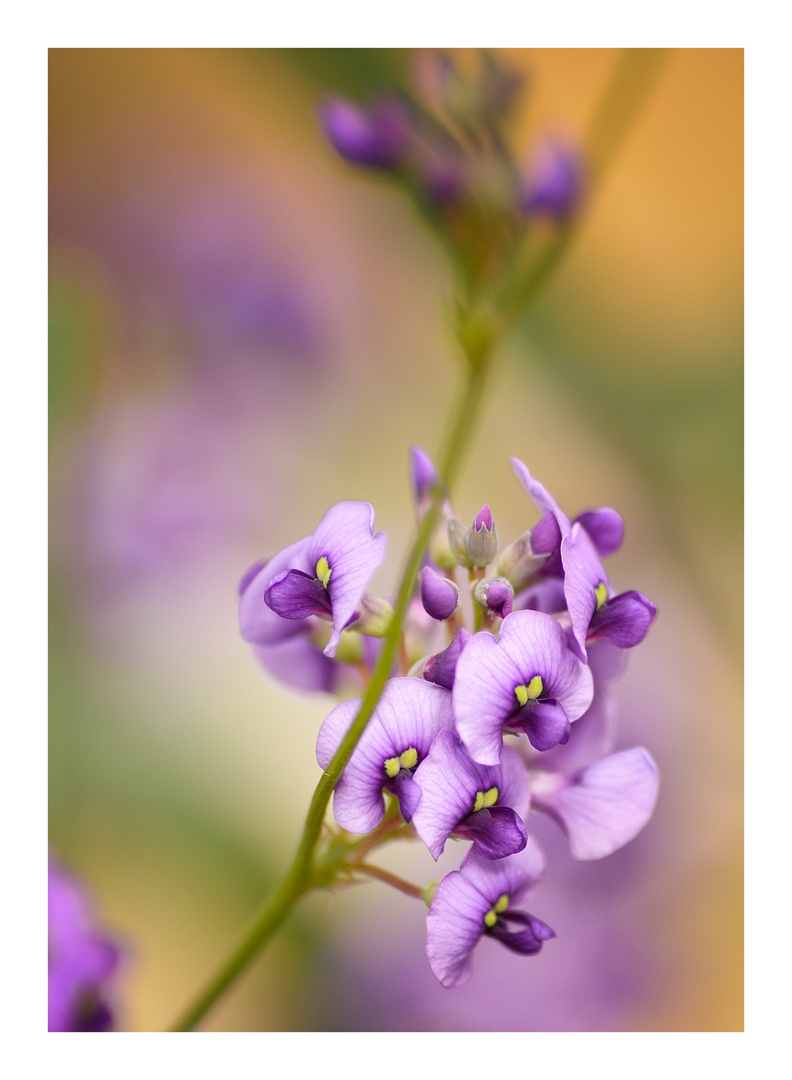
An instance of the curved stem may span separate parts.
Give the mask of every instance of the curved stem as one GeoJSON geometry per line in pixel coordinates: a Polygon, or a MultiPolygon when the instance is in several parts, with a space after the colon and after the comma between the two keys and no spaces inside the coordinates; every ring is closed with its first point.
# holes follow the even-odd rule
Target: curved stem
{"type": "MultiPolygon", "coordinates": [[[[193,1029],[274,934],[299,898],[327,881],[312,873],[314,853],[332,791],[374,710],[391,672],[401,636],[401,630],[420,564],[437,521],[446,488],[452,489],[481,409],[494,347],[510,322],[535,298],[566,248],[574,229],[559,230],[512,294],[501,296],[497,317],[486,336],[472,339],[461,332],[459,337],[467,363],[467,377],[451,416],[438,459],[439,480],[433,494],[433,502],[423,517],[405,567],[390,626],[357,715],[314,792],[294,859],[281,883],[272,894],[232,955],[170,1030],[181,1031],[193,1029]]],[[[607,127],[611,110],[627,87],[641,100],[652,83],[664,52],[652,50],[626,50],[593,124],[594,140],[606,145],[594,158],[597,181],[612,159],[635,115],[634,110],[624,110],[612,128],[607,127]]]]}
{"type": "Polygon", "coordinates": [[[349,870],[365,875],[389,885],[411,897],[422,899],[423,893],[422,888],[413,884],[382,868],[369,864],[356,863],[350,866],[349,870]]]}

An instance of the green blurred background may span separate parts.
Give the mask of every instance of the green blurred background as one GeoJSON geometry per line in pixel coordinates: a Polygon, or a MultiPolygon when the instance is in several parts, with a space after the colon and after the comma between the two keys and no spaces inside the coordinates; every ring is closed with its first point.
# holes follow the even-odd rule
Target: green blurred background
{"type": "MultiPolygon", "coordinates": [[[[119,992],[121,1025],[132,1031],[166,1027],[230,948],[291,854],[318,774],[313,741],[332,700],[296,695],[260,670],[236,631],[236,582],[250,562],[311,531],[332,501],[360,498],[373,502],[390,551],[374,584],[387,591],[397,581],[413,522],[406,463],[412,442],[434,452],[459,371],[447,328],[451,289],[441,253],[398,191],[336,158],[319,131],[315,109],[324,92],[366,96],[409,79],[411,53],[400,50],[285,50],[55,49],[50,51],[50,845],[90,885],[105,923],[121,935],[129,950],[119,992]]],[[[627,521],[626,542],[608,569],[618,589],[638,588],[658,603],[660,616],[621,683],[621,745],[645,744],[661,765],[662,786],[656,816],[639,839],[601,864],[574,864],[554,833],[540,836],[554,858],[531,909],[559,930],[558,947],[529,960],[480,952],[470,987],[442,991],[423,958],[423,916],[410,901],[375,884],[305,901],[271,947],[209,1018],[216,1030],[742,1030],[742,651],[743,51],[673,50],[570,249],[539,301],[509,337],[454,502],[463,521],[489,501],[505,541],[531,526],[536,516],[510,475],[508,457],[518,454],[568,511],[613,504],[627,521]],[[481,1006],[499,992],[512,1001],[510,1012],[481,1006]]],[[[617,59],[616,49],[503,50],[529,84],[511,136],[517,153],[543,129],[582,136],[617,59]]],[[[425,852],[399,850],[382,861],[423,882],[436,876],[425,852]]]]}

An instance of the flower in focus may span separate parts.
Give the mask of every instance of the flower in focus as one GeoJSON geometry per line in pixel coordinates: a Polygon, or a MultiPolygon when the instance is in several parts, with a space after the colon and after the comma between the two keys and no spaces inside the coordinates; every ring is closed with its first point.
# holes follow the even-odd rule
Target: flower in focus
{"type": "Polygon", "coordinates": [[[456,665],[453,693],[457,729],[471,757],[481,764],[494,765],[501,759],[503,729],[516,734],[524,732],[537,750],[547,750],[568,738],[569,725],[586,711],[593,697],[593,682],[590,669],[569,650],[567,636],[555,618],[536,611],[513,612],[502,621],[499,640],[486,631],[474,634],[463,650],[456,665]]]}
{"type": "Polygon", "coordinates": [[[287,547],[255,572],[254,566],[243,579],[239,611],[240,631],[244,639],[258,646],[271,646],[316,629],[315,617],[332,622],[332,632],[322,651],[326,657],[334,658],[343,629],[358,618],[368,581],[385,556],[386,537],[383,531],[373,535],[374,509],[368,502],[344,501],[329,508],[313,534],[287,547]]]}
{"type": "Polygon", "coordinates": [[[541,877],[544,869],[544,856],[531,837],[522,851],[503,859],[491,861],[480,858],[473,848],[468,852],[459,869],[446,875],[439,884],[427,916],[426,952],[433,972],[443,986],[450,988],[466,982],[470,975],[470,954],[483,935],[493,938],[511,950],[526,955],[537,953],[545,940],[555,936],[554,931],[534,916],[515,909],[512,905],[520,902],[541,877]]]}
{"type": "Polygon", "coordinates": [[[50,856],[48,874],[48,1031],[107,1031],[113,1027],[113,1014],[109,994],[111,981],[118,967],[120,956],[119,946],[96,926],[89,898],[83,885],[50,856]]]}
{"type": "MultiPolygon", "coordinates": [[[[411,820],[422,796],[412,774],[427,755],[434,739],[443,729],[453,729],[451,694],[444,688],[413,677],[397,677],[389,681],[334,790],[333,803],[336,820],[344,828],[355,833],[367,833],[382,820],[385,810],[383,789],[397,796],[405,822],[411,820]]],[[[324,770],[328,767],[360,708],[360,699],[350,699],[336,706],[325,719],[318,734],[316,749],[317,761],[324,770]]]]}
{"type": "Polygon", "coordinates": [[[434,741],[428,755],[417,768],[414,779],[423,793],[413,818],[415,829],[436,861],[442,854],[446,841],[452,834],[463,839],[472,840],[476,851],[485,859],[499,859],[523,849],[528,841],[524,823],[530,804],[528,777],[524,763],[515,748],[505,747],[499,766],[483,766],[472,761],[455,733],[451,731],[441,731],[434,741]]]}

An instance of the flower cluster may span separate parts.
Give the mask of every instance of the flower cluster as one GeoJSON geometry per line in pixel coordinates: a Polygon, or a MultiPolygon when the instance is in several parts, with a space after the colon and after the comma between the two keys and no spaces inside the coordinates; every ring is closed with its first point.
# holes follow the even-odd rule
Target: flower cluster
{"type": "Polygon", "coordinates": [[[48,1031],[107,1031],[113,1027],[113,1014],[109,993],[110,985],[119,965],[120,951],[116,943],[96,927],[88,896],[82,884],[50,856],[48,872],[48,1031]]]}
{"type": "Polygon", "coordinates": [[[364,106],[339,97],[325,99],[320,116],[325,133],[338,153],[350,163],[388,176],[401,185],[418,204],[425,219],[438,229],[477,281],[510,263],[530,225],[541,220],[562,225],[571,219],[581,204],[585,187],[584,168],[579,150],[557,133],[540,132],[518,161],[509,149],[508,128],[524,79],[489,51],[479,52],[477,68],[470,70],[445,52],[429,50],[417,53],[411,87],[401,93],[382,94],[364,106]]]}
{"type": "MultiPolygon", "coordinates": [[[[492,937],[517,953],[535,954],[555,931],[519,906],[544,871],[544,855],[526,828],[530,811],[552,815],[567,835],[573,857],[593,860],[610,854],[634,837],[650,818],[658,791],[657,768],[641,746],[613,754],[613,683],[623,666],[623,651],[643,641],[657,608],[639,592],[616,593],[601,562],[619,548],[623,534],[622,518],[609,507],[587,511],[571,521],[518,458],[510,463],[518,481],[542,517],[503,552],[490,508],[485,505],[467,528],[454,515],[447,496],[399,638],[398,661],[334,789],[335,822],[348,834],[368,835],[366,852],[396,830],[418,837],[437,861],[451,838],[471,844],[460,866],[434,886],[412,890],[428,902],[427,953],[432,970],[444,986],[456,986],[468,977],[470,952],[482,936],[492,937]]],[[[240,628],[267,669],[300,689],[331,690],[340,686],[340,673],[353,674],[365,686],[393,613],[389,602],[366,592],[372,575],[385,556],[385,535],[374,531],[374,510],[367,502],[341,502],[329,509],[314,533],[250,570],[241,583],[240,628]]],[[[321,725],[315,750],[319,765],[326,770],[358,713],[359,697],[338,703],[321,725]]],[[[417,446],[412,452],[412,481],[418,518],[426,513],[440,484],[431,460],[417,446]]]]}

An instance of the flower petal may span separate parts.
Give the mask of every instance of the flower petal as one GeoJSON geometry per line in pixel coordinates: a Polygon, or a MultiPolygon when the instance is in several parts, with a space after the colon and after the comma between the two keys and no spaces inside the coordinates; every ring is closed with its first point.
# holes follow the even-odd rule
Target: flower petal
{"type": "Polygon", "coordinates": [[[593,616],[589,629],[589,635],[597,639],[603,639],[621,648],[629,648],[641,643],[657,613],[657,607],[641,593],[634,591],[629,591],[618,595],[607,601],[593,616]]]}
{"type": "Polygon", "coordinates": [[[489,809],[484,809],[469,815],[454,829],[456,835],[473,841],[474,848],[481,857],[490,860],[497,860],[521,851],[527,845],[527,832],[523,821],[510,807],[497,805],[489,809]]]}
{"type": "Polygon", "coordinates": [[[311,537],[306,537],[284,549],[263,565],[257,573],[253,573],[253,568],[246,574],[240,586],[242,590],[239,607],[239,620],[240,632],[243,639],[254,644],[270,645],[305,632],[309,627],[308,623],[285,620],[265,603],[265,594],[274,578],[291,569],[297,569],[309,574],[313,571],[309,559],[311,537]]]}
{"type": "Polygon", "coordinates": [[[332,610],[328,594],[322,585],[316,578],[298,570],[291,569],[278,575],[272,580],[265,593],[265,603],[282,618],[290,620],[305,619],[315,615],[330,615],[332,610]]]}
{"type": "Polygon", "coordinates": [[[535,773],[532,782],[532,800],[535,807],[551,814],[567,833],[573,857],[586,860],[601,858],[610,854],[628,842],[645,826],[652,814],[656,800],[659,780],[655,762],[644,748],[637,747],[599,760],[570,777],[564,777],[559,774],[535,773]]]}
{"type": "Polygon", "coordinates": [[[624,531],[624,523],[617,511],[611,508],[601,508],[585,512],[577,516],[575,521],[581,524],[586,530],[593,542],[599,557],[603,558],[613,554],[619,549],[623,541],[624,531]]]}

